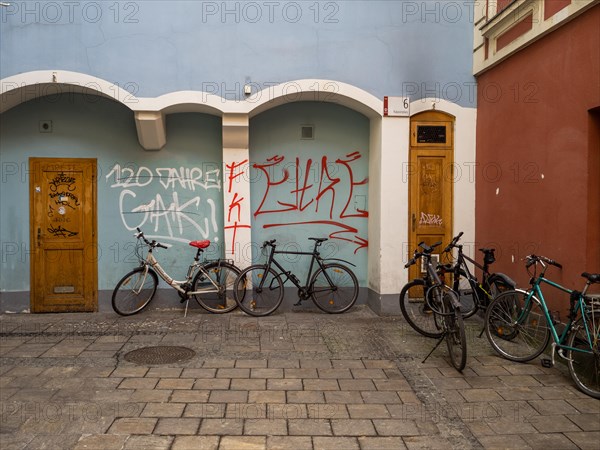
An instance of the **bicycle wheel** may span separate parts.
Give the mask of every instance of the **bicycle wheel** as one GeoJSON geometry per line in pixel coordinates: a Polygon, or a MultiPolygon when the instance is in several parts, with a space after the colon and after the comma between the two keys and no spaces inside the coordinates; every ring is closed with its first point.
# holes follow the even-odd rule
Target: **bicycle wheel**
{"type": "Polygon", "coordinates": [[[467,345],[463,317],[460,309],[455,309],[454,305],[458,300],[455,293],[451,291],[446,291],[443,297],[443,309],[446,315],[443,316],[444,325],[446,336],[445,335],[448,350],[453,366],[460,372],[465,368],[467,356],[467,345]]]}
{"type": "Polygon", "coordinates": [[[226,313],[231,311],[237,307],[237,302],[235,301],[233,285],[237,277],[241,272],[236,266],[225,262],[214,262],[206,265],[202,268],[207,272],[199,271],[196,275],[192,284],[192,290],[201,292],[193,295],[199,305],[208,311],[214,313],[226,313]]]}
{"type": "Polygon", "coordinates": [[[112,295],[112,306],[115,312],[123,316],[127,316],[135,314],[139,312],[147,306],[155,294],[158,283],[158,278],[155,272],[142,266],[135,269],[125,275],[117,284],[112,295]]]}
{"type": "Polygon", "coordinates": [[[427,337],[438,338],[442,336],[443,332],[433,312],[428,306],[425,300],[426,287],[425,282],[421,279],[415,279],[404,286],[400,293],[399,301],[402,314],[409,325],[417,332],[427,337]]]}
{"type": "Polygon", "coordinates": [[[487,337],[494,350],[507,359],[519,362],[529,361],[540,355],[548,344],[550,337],[548,322],[538,299],[534,295],[528,300],[529,294],[521,290],[515,290],[502,293],[495,299],[491,303],[487,310],[485,320],[485,329],[487,337]]]}
{"type": "Polygon", "coordinates": [[[283,299],[284,291],[283,284],[278,274],[272,269],[267,270],[267,265],[253,265],[242,271],[237,278],[234,284],[234,291],[235,299],[240,308],[246,313],[253,316],[266,316],[274,312],[280,305],[283,299]]]}
{"type": "Polygon", "coordinates": [[[352,271],[344,265],[338,264],[328,264],[314,274],[310,284],[313,302],[322,310],[328,313],[336,314],[345,312],[353,306],[358,297],[359,289],[358,280],[352,271]]]}
{"type": "Polygon", "coordinates": [[[490,284],[489,294],[491,295],[492,299],[496,298],[497,297],[502,293],[513,289],[510,285],[501,279],[494,279],[490,284]]]}
{"type": "Polygon", "coordinates": [[[567,354],[569,371],[575,383],[581,391],[595,398],[600,398],[600,312],[586,315],[586,322],[589,338],[584,326],[582,318],[578,319],[568,339],[567,346],[577,350],[568,350],[567,354]]]}

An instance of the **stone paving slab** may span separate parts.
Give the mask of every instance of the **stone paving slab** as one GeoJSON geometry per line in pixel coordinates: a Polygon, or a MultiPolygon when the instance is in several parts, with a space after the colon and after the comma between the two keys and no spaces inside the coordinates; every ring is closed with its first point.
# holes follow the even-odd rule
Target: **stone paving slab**
{"type": "Polygon", "coordinates": [[[444,344],[425,362],[421,362],[436,342],[418,335],[399,317],[379,317],[362,305],[344,314],[332,316],[313,311],[280,313],[266,318],[251,318],[238,311],[224,315],[203,314],[194,309],[185,319],[181,311],[150,311],[126,318],[110,313],[29,315],[0,315],[0,449],[297,449],[538,448],[600,449],[600,402],[578,392],[564,367],[544,368],[537,362],[518,364],[497,357],[485,339],[477,338],[481,325],[476,317],[468,320],[468,367],[460,374],[450,366],[444,344]],[[180,364],[136,365],[123,359],[129,351],[152,345],[189,346],[197,356],[180,364]]]}

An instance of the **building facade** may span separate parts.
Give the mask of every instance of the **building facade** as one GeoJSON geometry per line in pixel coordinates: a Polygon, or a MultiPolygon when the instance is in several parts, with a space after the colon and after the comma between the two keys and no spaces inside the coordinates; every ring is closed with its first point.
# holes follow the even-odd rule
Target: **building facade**
{"type": "MultiPolygon", "coordinates": [[[[524,268],[523,258],[529,254],[540,254],[554,259],[563,265],[562,271],[552,268],[547,272],[550,278],[572,289],[583,289],[582,272],[599,272],[600,266],[600,5],[597,1],[556,0],[520,1],[488,2],[486,13],[475,24],[474,72],[478,83],[476,228],[477,241],[494,243],[500,251],[500,261],[496,267],[514,276],[521,285],[527,285],[529,277],[524,268]]],[[[554,309],[564,312],[568,309],[569,301],[556,290],[549,299],[554,309]]]]}
{"type": "MultiPolygon", "coordinates": [[[[0,296],[3,310],[62,311],[91,311],[106,308],[114,285],[126,271],[136,265],[133,231],[138,227],[172,248],[157,255],[169,273],[183,275],[194,253],[186,244],[193,239],[211,239],[210,257],[224,256],[243,266],[261,258],[260,244],[268,238],[291,250],[308,249],[310,236],[329,237],[323,254],[353,262],[362,289],[361,300],[380,313],[399,313],[397,294],[410,275],[403,266],[418,241],[447,240],[460,230],[472,241],[475,235],[475,142],[477,90],[472,72],[473,22],[484,13],[479,2],[352,1],[278,2],[78,2],[22,1],[0,7],[0,161],[2,169],[0,230],[1,252],[0,296]]],[[[290,268],[302,273],[308,261],[289,259],[290,268]]],[[[178,305],[177,295],[164,289],[166,304],[178,305]]]]}

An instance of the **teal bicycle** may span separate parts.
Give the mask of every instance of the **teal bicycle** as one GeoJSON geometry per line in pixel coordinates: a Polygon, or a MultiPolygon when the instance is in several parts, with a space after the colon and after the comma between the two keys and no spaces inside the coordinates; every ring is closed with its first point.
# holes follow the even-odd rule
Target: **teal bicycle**
{"type": "Polygon", "coordinates": [[[488,307],[485,318],[485,329],[487,337],[494,350],[507,359],[519,362],[530,361],[543,353],[552,337],[550,359],[542,359],[542,364],[546,367],[552,367],[555,362],[555,354],[566,360],[571,377],[581,391],[595,398],[600,398],[600,300],[586,294],[591,284],[600,283],[600,274],[583,273],[582,276],[587,280],[583,291],[570,290],[546,278],[545,273],[549,266],[562,267],[558,262],[543,256],[530,255],[526,259],[526,268],[531,276],[531,288],[527,291],[518,289],[504,292],[494,299],[488,307]],[[561,332],[557,330],[558,321],[553,319],[544,298],[541,286],[542,282],[571,295],[568,320],[561,332]],[[536,275],[538,263],[542,268],[540,274],[536,275]],[[535,273],[530,273],[532,265],[535,273]]]}

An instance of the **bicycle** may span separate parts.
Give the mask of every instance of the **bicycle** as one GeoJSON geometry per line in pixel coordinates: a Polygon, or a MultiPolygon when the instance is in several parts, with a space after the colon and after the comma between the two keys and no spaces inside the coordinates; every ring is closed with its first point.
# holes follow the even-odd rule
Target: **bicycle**
{"type": "Polygon", "coordinates": [[[546,367],[552,367],[555,363],[555,353],[567,361],[570,374],[578,388],[583,392],[595,398],[600,398],[600,300],[586,295],[591,284],[600,283],[600,274],[583,273],[582,276],[588,280],[582,292],[571,290],[545,277],[545,272],[549,266],[562,267],[558,262],[543,256],[529,255],[526,259],[526,267],[531,276],[531,288],[527,291],[519,289],[502,293],[490,304],[486,313],[485,324],[487,338],[496,352],[506,359],[519,362],[530,361],[543,353],[552,337],[550,359],[544,358],[541,363],[546,367]],[[570,295],[570,304],[568,320],[560,334],[557,330],[558,321],[553,319],[545,300],[541,286],[542,282],[570,295]],[[538,262],[542,267],[540,274],[536,275],[538,262]],[[534,266],[534,274],[530,273],[530,266],[534,266]]]}
{"type": "Polygon", "coordinates": [[[194,260],[189,267],[184,281],[178,281],[171,278],[161,266],[154,256],[153,250],[157,248],[168,249],[169,247],[154,240],[150,241],[146,239],[143,232],[138,228],[134,236],[138,239],[135,252],[140,261],[140,266],[127,273],[117,284],[112,294],[112,307],[119,315],[126,316],[135,314],[143,310],[150,302],[155,295],[158,284],[158,275],[170,286],[178,292],[182,303],[186,301],[185,315],[186,317],[190,297],[193,297],[202,308],[213,313],[228,313],[237,307],[232,290],[233,283],[241,271],[233,264],[227,260],[200,261],[200,256],[211,243],[207,240],[193,241],[188,244],[197,249],[194,260]],[[141,255],[143,247],[147,247],[147,254],[145,258],[141,255]]]}
{"type": "Polygon", "coordinates": [[[354,265],[348,261],[332,258],[325,260],[321,257],[317,248],[328,239],[322,238],[308,238],[315,241],[313,252],[276,251],[276,240],[265,241],[261,249],[270,248],[266,264],[258,264],[252,265],[242,271],[237,278],[234,284],[234,296],[240,308],[246,313],[253,316],[266,316],[272,313],[281,305],[284,295],[284,284],[289,280],[297,287],[299,300],[294,306],[298,306],[310,297],[318,308],[328,313],[343,313],[352,307],[357,299],[359,291],[358,280],[352,271],[345,265],[338,263],[329,263],[325,261],[339,261],[354,265]],[[275,255],[281,254],[294,255],[306,255],[311,256],[311,261],[305,284],[303,286],[297,276],[290,271],[286,271],[280,263],[275,259],[275,255]],[[280,275],[286,275],[283,281],[280,275]],[[317,268],[313,275],[316,263],[317,268]],[[278,273],[273,267],[279,270],[278,273]]]}
{"type": "Polygon", "coordinates": [[[474,260],[463,253],[463,245],[458,243],[464,232],[460,232],[446,247],[442,253],[449,256],[455,247],[458,251],[456,262],[453,267],[453,288],[459,295],[461,303],[461,309],[464,318],[468,318],[472,316],[480,309],[485,310],[493,299],[502,292],[516,288],[516,283],[509,277],[502,273],[489,273],[489,266],[495,262],[495,249],[489,248],[480,248],[479,251],[483,253],[483,265],[481,265],[474,260]],[[467,262],[471,263],[476,268],[482,270],[482,279],[481,284],[470,270],[467,262]],[[461,278],[465,278],[471,290],[460,289],[461,278]]]}
{"type": "MultiPolygon", "coordinates": [[[[434,248],[441,245],[441,241],[429,246],[422,242],[418,244],[424,251],[415,250],[413,258],[404,266],[407,268],[416,263],[422,257],[425,268],[425,278],[421,280],[414,280],[406,285],[401,292],[400,304],[403,315],[409,324],[417,331],[429,337],[438,338],[438,341],[423,361],[427,359],[445,338],[452,365],[460,372],[466,367],[467,349],[465,330],[458,294],[443,282],[438,272],[441,267],[435,268],[431,260],[434,248]],[[421,305],[417,307],[420,317],[426,316],[429,328],[425,330],[412,321],[418,316],[410,316],[406,308],[411,303],[421,305]],[[412,287],[419,287],[412,291],[412,287]],[[415,296],[410,298],[411,294],[415,296]],[[408,301],[404,301],[406,297],[408,301]]],[[[444,273],[449,267],[442,267],[440,272],[444,273]]]]}
{"type": "MultiPolygon", "coordinates": [[[[427,270],[422,270],[422,278],[415,279],[407,283],[400,292],[399,301],[401,311],[404,317],[411,327],[424,336],[434,338],[439,338],[443,333],[428,303],[425,299],[425,293],[436,284],[436,281],[432,278],[427,270]]],[[[445,284],[445,275],[452,272],[453,266],[446,264],[438,264],[436,270],[436,274],[438,278],[438,283],[445,284]]],[[[431,251],[441,243],[437,243],[430,247],[423,247],[424,243],[419,244],[431,260],[431,251]],[[425,250],[427,248],[432,250],[425,250]]],[[[412,263],[404,266],[409,267],[412,263]]],[[[418,255],[417,250],[414,255],[418,255]]]]}

